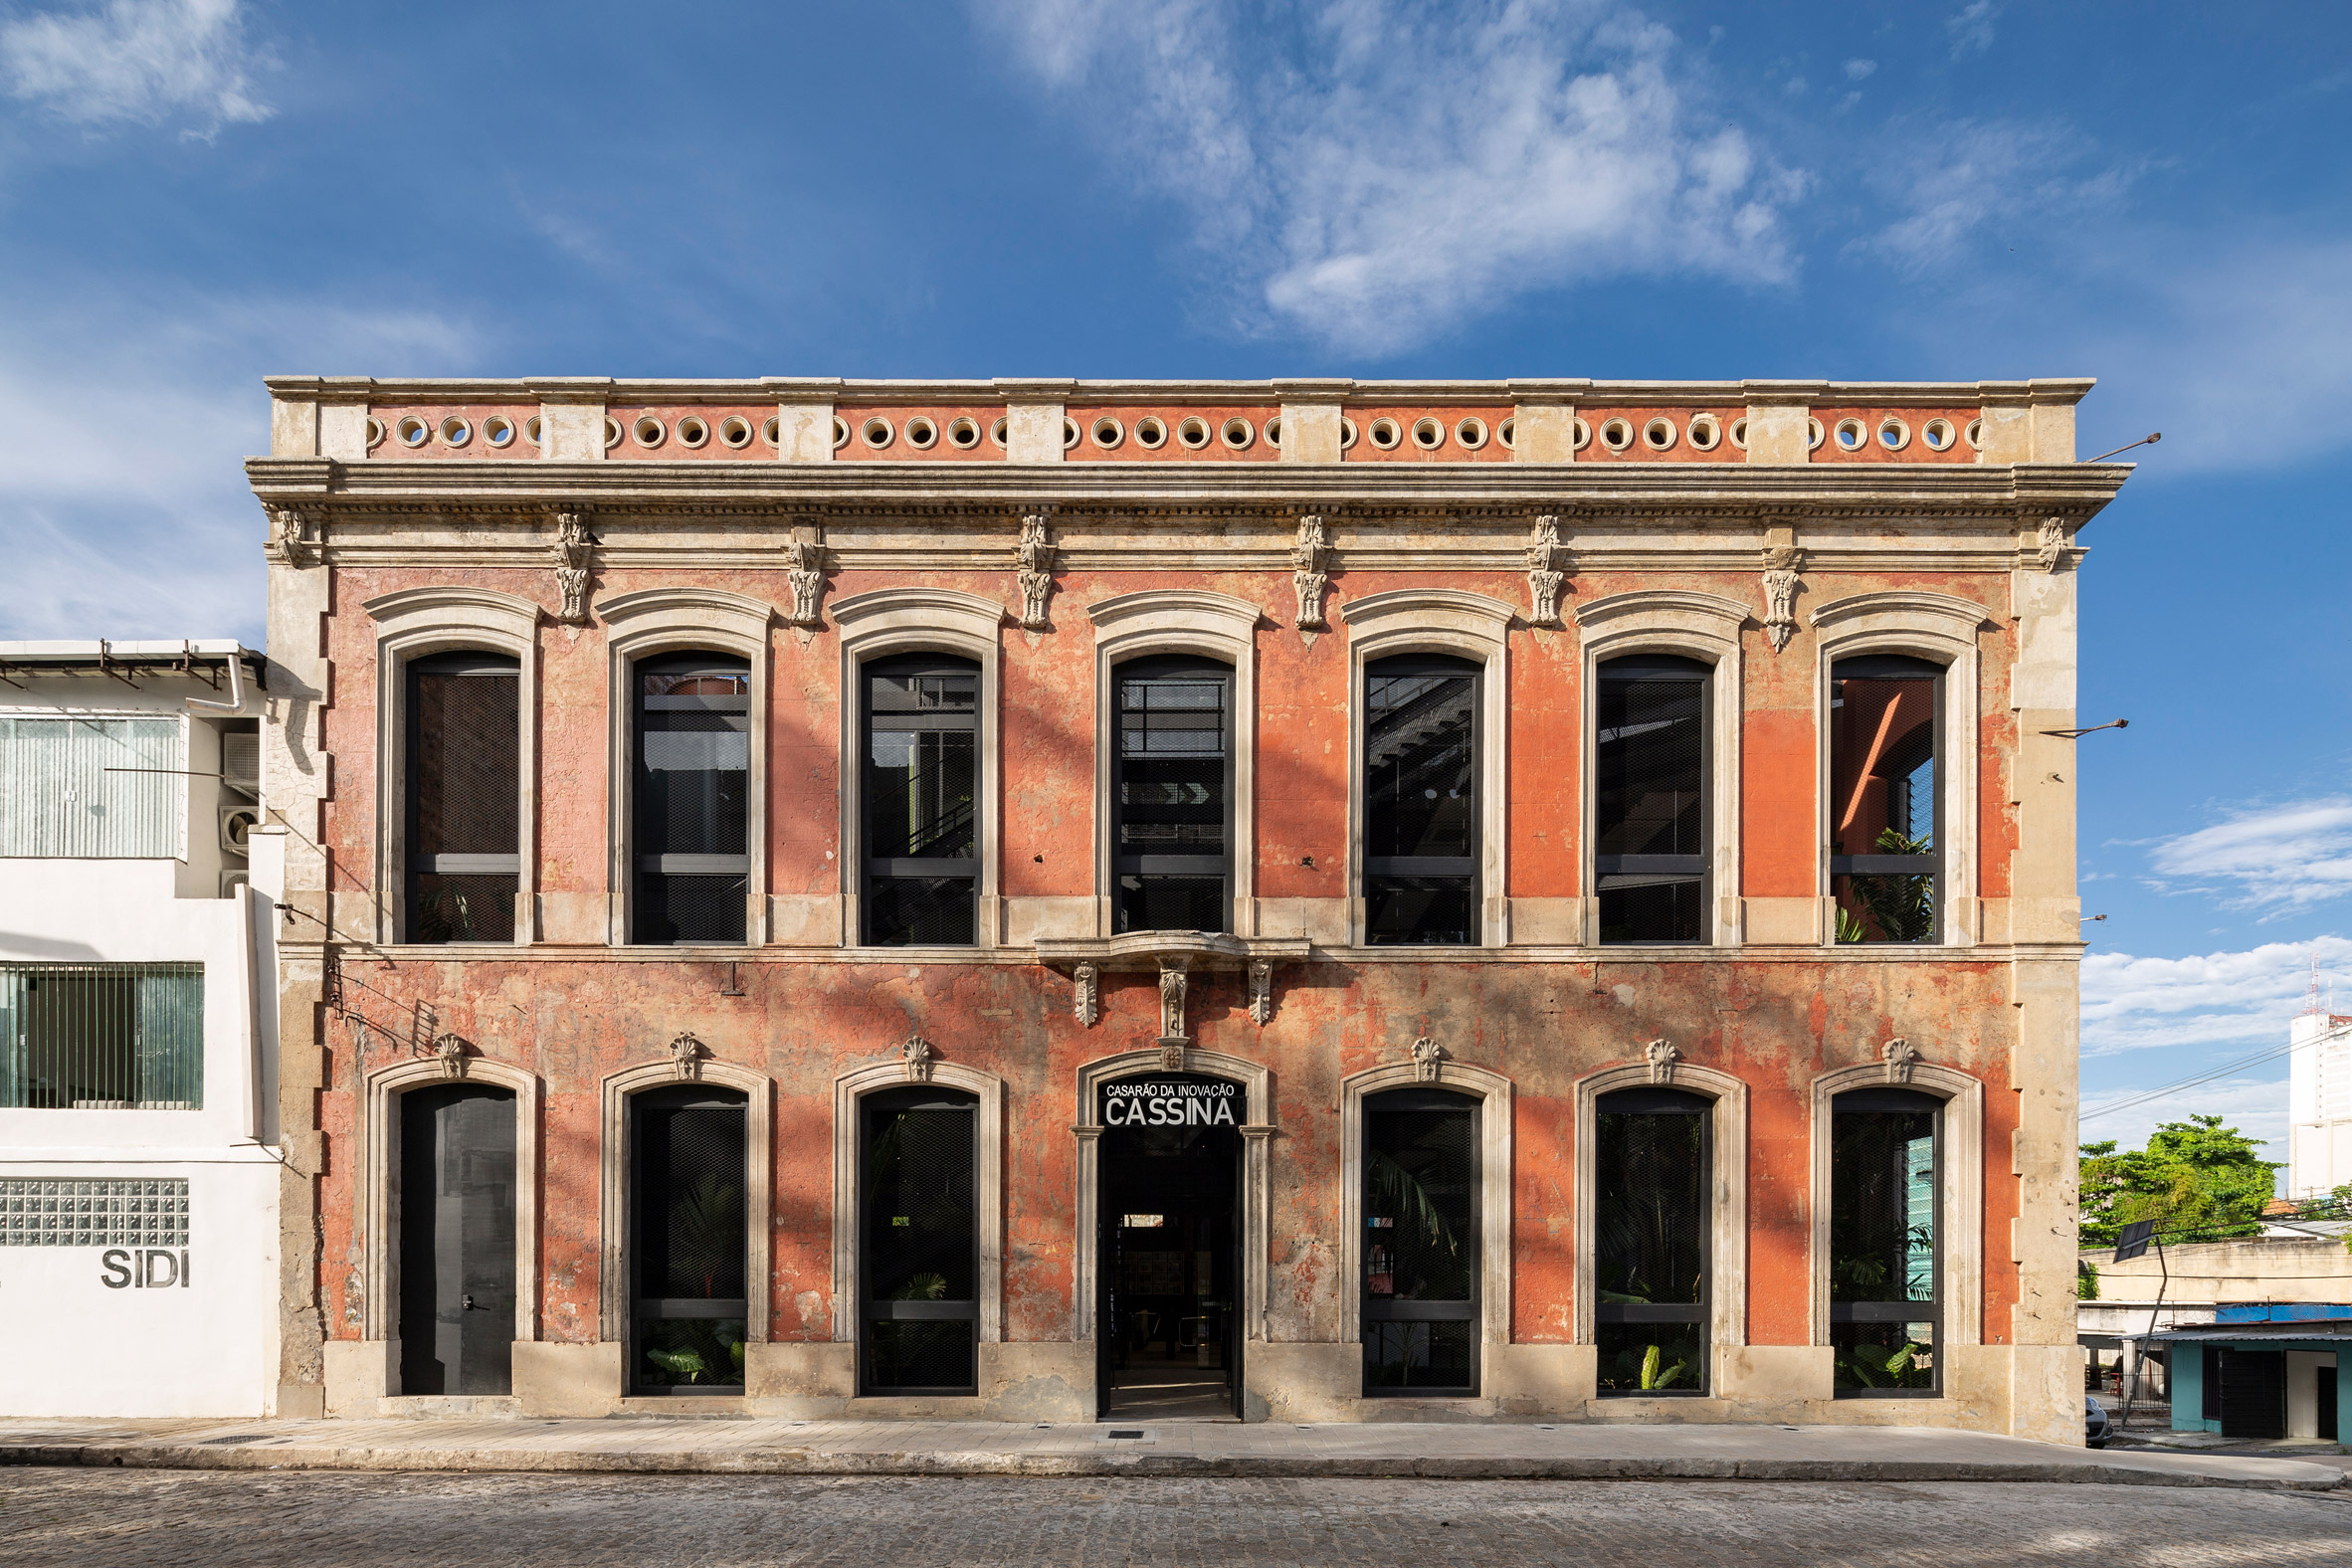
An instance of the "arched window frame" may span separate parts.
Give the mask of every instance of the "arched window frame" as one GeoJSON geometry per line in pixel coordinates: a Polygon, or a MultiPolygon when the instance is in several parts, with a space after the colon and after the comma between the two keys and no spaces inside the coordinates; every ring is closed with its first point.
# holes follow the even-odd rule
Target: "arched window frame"
{"type": "MultiPolygon", "coordinates": [[[[903,654],[938,653],[974,660],[979,666],[977,765],[979,883],[976,946],[996,947],[1005,939],[1000,875],[1002,817],[1000,775],[1000,692],[1004,608],[996,602],[960,591],[922,586],[887,588],[835,601],[830,608],[841,639],[841,778],[840,789],[841,946],[854,947],[863,943],[865,709],[862,670],[867,663],[903,654]]],[[[915,949],[892,947],[886,950],[900,959],[915,949]]]]}
{"type": "Polygon", "coordinates": [[[1112,800],[1116,709],[1115,668],[1130,661],[1156,655],[1189,655],[1219,661],[1233,669],[1232,934],[1257,935],[1255,887],[1255,632],[1265,613],[1256,605],[1225,595],[1194,589],[1168,589],[1124,595],[1086,607],[1095,635],[1095,779],[1093,825],[1097,937],[1113,934],[1115,887],[1112,800]]]}
{"type": "Polygon", "coordinates": [[[595,611],[607,627],[610,744],[607,777],[608,821],[608,940],[615,946],[629,943],[634,884],[635,688],[632,670],[638,660],[665,653],[716,652],[746,659],[750,675],[745,946],[763,946],[768,933],[767,821],[769,726],[769,632],[777,613],[771,604],[740,594],[705,588],[659,588],[599,601],[595,611]]]}
{"type": "Polygon", "coordinates": [[[537,787],[535,761],[539,676],[537,629],[543,612],[533,601],[495,590],[451,584],[395,591],[366,601],[360,607],[376,625],[377,726],[375,768],[374,940],[390,946],[406,938],[408,753],[407,667],[410,661],[448,653],[480,650],[517,660],[518,880],[514,917],[515,945],[529,945],[536,933],[535,860],[537,787]]]}
{"type": "Polygon", "coordinates": [[[1363,1189],[1365,1100],[1383,1091],[1400,1088],[1434,1088],[1465,1094],[1479,1100],[1479,1227],[1480,1265],[1479,1295],[1480,1393],[1490,1396],[1503,1372],[1500,1363],[1509,1343],[1513,1257],[1511,1239],[1514,1126],[1512,1081],[1498,1073],[1443,1059],[1437,1079],[1424,1079],[1420,1065],[1409,1062],[1386,1065],[1345,1077],[1340,1083],[1341,1151],[1340,1342],[1353,1347],[1362,1346],[1363,1189]]]}
{"type": "MultiPolygon", "coordinates": [[[[840,1074],[834,1080],[833,1337],[836,1342],[855,1344],[859,1338],[860,1239],[863,1195],[861,1176],[861,1099],[874,1092],[910,1086],[906,1066],[894,1053],[890,1059],[840,1074]]],[[[971,1093],[977,1098],[975,1132],[978,1177],[975,1189],[975,1215],[978,1232],[978,1343],[1001,1343],[1004,1338],[1003,1267],[1004,1259],[1004,1080],[993,1074],[934,1058],[928,1065],[929,1084],[971,1093]]]]}
{"type": "Polygon", "coordinates": [[[1480,667],[1477,778],[1480,946],[1501,946],[1509,941],[1506,874],[1508,701],[1507,633],[1516,609],[1498,599],[1459,590],[1412,587],[1344,602],[1338,610],[1349,631],[1350,659],[1348,812],[1349,941],[1360,946],[1366,938],[1365,850],[1368,808],[1365,779],[1366,727],[1369,721],[1367,666],[1396,655],[1441,654],[1468,660],[1480,667]]]}
{"type": "MultiPolygon", "coordinates": [[[[400,1096],[409,1090],[457,1082],[478,1083],[511,1090],[516,1115],[515,1228],[516,1265],[514,1340],[525,1341],[539,1338],[538,1289],[539,1078],[525,1070],[484,1058],[466,1058],[463,1076],[453,1078],[438,1059],[405,1060],[365,1075],[359,1101],[362,1190],[359,1207],[363,1288],[362,1339],[390,1346],[397,1325],[400,1096]]],[[[398,1363],[386,1349],[386,1392],[398,1379],[398,1363]]]]}
{"type": "Polygon", "coordinates": [[[1978,889],[1981,697],[1978,630],[1991,618],[1984,606],[1948,595],[1898,589],[1851,596],[1824,603],[1809,617],[1818,634],[1814,699],[1817,742],[1817,895],[1820,901],[1820,941],[1836,947],[1837,922],[1830,868],[1833,802],[1831,690],[1834,666],[1841,660],[1870,654],[1906,655],[1945,667],[1941,731],[1937,734],[1942,901],[1938,946],[1974,946],[1982,931],[1978,889]]]}
{"type": "Polygon", "coordinates": [[[1599,945],[1599,901],[1596,854],[1598,790],[1598,685],[1600,665],[1630,655],[1668,653],[1711,665],[1707,781],[1711,795],[1708,820],[1709,946],[1740,945],[1741,756],[1744,712],[1741,629],[1750,616],[1746,605],[1712,594],[1676,589],[1649,589],[1607,596],[1578,607],[1576,617],[1581,637],[1583,709],[1580,733],[1582,870],[1585,892],[1584,943],[1599,945]]]}
{"type": "MultiPolygon", "coordinates": [[[[1849,1090],[1891,1085],[1913,1089],[1945,1100],[1939,1153],[1942,1169],[1938,1219],[1941,1277],[1937,1288],[1944,1305],[1940,1333],[1945,1344],[1976,1345],[1982,1342],[1983,1282],[1985,1260],[1983,1178],[1984,1154],[1984,1084],[1966,1073],[1913,1061],[1904,1079],[1894,1080],[1883,1064],[1862,1064],[1816,1076],[1812,1088],[1811,1273],[1812,1344],[1830,1345],[1830,1238],[1832,1193],[1832,1120],[1836,1095],[1849,1090]]],[[[1941,1396],[1953,1397],[1948,1377],[1941,1396]]]]}
{"type": "Polygon", "coordinates": [[[632,1156],[628,1100],[636,1093],[694,1081],[742,1091],[746,1096],[746,1341],[755,1347],[767,1343],[773,1286],[770,1238],[772,1231],[772,1080],[754,1070],[707,1058],[693,1062],[691,1078],[682,1077],[677,1061],[668,1059],[619,1071],[601,1079],[599,1331],[605,1343],[626,1345],[630,1334],[631,1271],[629,1184],[632,1156]]]}
{"type": "Polygon", "coordinates": [[[1598,1099],[1616,1089],[1661,1086],[1693,1092],[1714,1100],[1711,1140],[1713,1168],[1708,1177],[1709,1353],[1708,1388],[1721,1390],[1726,1351],[1746,1344],[1748,1086],[1728,1073],[1676,1060],[1667,1078],[1660,1078],[1648,1063],[1604,1069],[1576,1082],[1576,1179],[1575,1342],[1597,1344],[1595,1239],[1597,1218],[1596,1158],[1598,1099]]]}

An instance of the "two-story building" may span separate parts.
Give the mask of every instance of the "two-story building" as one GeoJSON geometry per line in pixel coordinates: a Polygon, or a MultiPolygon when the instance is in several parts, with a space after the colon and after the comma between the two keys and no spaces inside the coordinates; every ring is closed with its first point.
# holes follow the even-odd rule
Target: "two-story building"
{"type": "Polygon", "coordinates": [[[289,1154],[283,1410],[936,1414],[1008,1419],[1804,1421],[1950,1425],[2081,1441],[2073,1288],[2077,914],[2072,852],[2076,534],[2129,473],[2074,461],[2075,380],[1984,383],[479,381],[275,378],[272,455],[248,466],[271,520],[269,819],[287,849],[279,1012],[289,1154]]]}
{"type": "Polygon", "coordinates": [[[280,1379],[273,917],[268,896],[254,891],[263,659],[232,641],[0,643],[0,1341],[11,1347],[0,1380],[0,1414],[15,1416],[260,1415],[270,1410],[280,1379]]]}

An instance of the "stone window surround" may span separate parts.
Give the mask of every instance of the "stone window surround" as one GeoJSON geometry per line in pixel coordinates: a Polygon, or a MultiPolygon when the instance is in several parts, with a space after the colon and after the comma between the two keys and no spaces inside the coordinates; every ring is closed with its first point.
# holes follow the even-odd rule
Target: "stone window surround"
{"type": "Polygon", "coordinates": [[[408,774],[405,666],[412,660],[452,651],[489,651],[518,660],[518,873],[513,941],[527,946],[535,937],[536,748],[539,679],[537,629],[542,613],[536,602],[512,594],[471,586],[439,585],[395,591],[363,602],[361,609],[376,624],[376,685],[374,937],[379,946],[406,941],[406,813],[408,774]]]}
{"type": "Polygon", "coordinates": [[[723,590],[673,585],[634,592],[597,602],[596,615],[607,627],[609,738],[607,793],[609,842],[608,942],[616,947],[630,943],[629,914],[634,887],[633,803],[636,701],[631,670],[638,660],[672,652],[717,652],[744,658],[749,662],[749,770],[747,811],[746,947],[763,946],[768,931],[767,826],[770,667],[769,633],[777,612],[767,601],[723,590]]]}
{"type": "MultiPolygon", "coordinates": [[[[466,1058],[464,1075],[453,1078],[437,1058],[401,1062],[366,1075],[358,1099],[361,1190],[358,1239],[362,1253],[362,1339],[377,1342],[398,1341],[398,1236],[400,1214],[401,1126],[399,1099],[406,1091],[455,1083],[480,1084],[512,1092],[515,1112],[515,1314],[512,1339],[523,1342],[538,1338],[539,1080],[533,1073],[485,1058],[466,1058]]],[[[398,1358],[389,1357],[388,1376],[397,1381],[398,1358]]]]}
{"type": "Polygon", "coordinates": [[[1115,883],[1112,798],[1116,707],[1115,668],[1131,660],[1165,654],[1195,655],[1227,663],[1235,672],[1231,708],[1234,792],[1232,803],[1232,935],[1257,935],[1255,891],[1255,633],[1266,614],[1259,606],[1230,596],[1198,589],[1163,589],[1126,594],[1091,604],[1085,610],[1095,630],[1095,727],[1094,854],[1097,937],[1110,937],[1114,922],[1115,883]]]}
{"type": "MultiPolygon", "coordinates": [[[[859,1238],[864,1195],[861,1174],[861,1098],[874,1092],[918,1085],[896,1056],[837,1076],[834,1084],[833,1340],[856,1345],[862,1333],[859,1238]]],[[[975,1132],[978,1173],[975,1195],[975,1219],[978,1232],[978,1342],[997,1343],[1004,1339],[1003,1266],[1004,1256],[1005,1084],[998,1076],[933,1058],[928,1065],[929,1084],[972,1093],[977,1099],[975,1132]]]]}
{"type": "MultiPolygon", "coordinates": [[[[1270,1206],[1268,1138],[1273,1134],[1271,1070],[1264,1065],[1210,1051],[1187,1049],[1184,1072],[1234,1080],[1245,1085],[1247,1116],[1239,1131],[1244,1141],[1241,1206],[1241,1307],[1245,1342],[1266,1342],[1268,1335],[1270,1206]]],[[[1093,1343],[1096,1337],[1097,1280],[1100,1214],[1099,1140],[1105,1129],[1099,1119],[1097,1087],[1111,1079],[1163,1072],[1161,1049],[1126,1052],[1083,1064],[1077,1070],[1077,1114],[1073,1129],[1077,1141],[1072,1339],[1079,1343],[1093,1343]]]]}
{"type": "Polygon", "coordinates": [[[1512,1244],[1514,1131],[1512,1080],[1490,1071],[1444,1059],[1437,1079],[1423,1079],[1421,1067],[1413,1061],[1387,1065],[1348,1076],[1340,1083],[1341,1152],[1340,1342],[1354,1346],[1362,1343],[1364,1104],[1367,1098],[1388,1089],[1434,1087],[1479,1100],[1479,1292],[1480,1392],[1492,1392],[1509,1342],[1513,1279],[1512,1244]]]}
{"type": "Polygon", "coordinates": [[[1734,1075],[1675,1059],[1669,1080],[1660,1081],[1651,1064],[1639,1063],[1602,1070],[1576,1081],[1576,1177],[1575,1342],[1596,1344],[1597,1266],[1594,1254],[1597,1218],[1597,1099],[1614,1089],[1664,1087],[1690,1091],[1713,1099],[1712,1168],[1709,1178],[1709,1394],[1718,1398],[1724,1351],[1747,1344],[1747,1234],[1748,1084],[1734,1075]]]}
{"type": "Polygon", "coordinates": [[[1500,946],[1508,941],[1506,870],[1508,705],[1507,631],[1517,611],[1512,606],[1487,596],[1459,590],[1419,587],[1388,591],[1345,602],[1337,608],[1349,629],[1350,696],[1348,799],[1348,932],[1351,945],[1364,945],[1366,917],[1364,882],[1366,815],[1365,756],[1367,722],[1366,668],[1373,661],[1404,654],[1431,653],[1464,658],[1481,667],[1477,765],[1479,857],[1480,946],[1500,946]]]}
{"type": "Polygon", "coordinates": [[[1834,799],[1830,712],[1832,669],[1837,660],[1868,654],[1906,654],[1945,667],[1941,731],[1937,734],[1943,874],[1941,946],[1968,947],[1977,942],[1980,916],[1977,893],[1979,757],[1981,690],[1977,630],[1991,617],[1982,605],[1952,596],[1915,590],[1889,590],[1839,598],[1810,613],[1818,635],[1815,716],[1817,745],[1820,928],[1823,945],[1836,946],[1836,914],[1829,864],[1834,799]]]}
{"type": "MultiPolygon", "coordinates": [[[[1581,639],[1583,710],[1580,729],[1582,873],[1585,889],[1583,944],[1599,947],[1599,892],[1594,846],[1597,835],[1598,669],[1603,662],[1630,655],[1667,653],[1711,665],[1708,748],[1710,940],[1696,945],[1731,947],[1740,945],[1741,759],[1744,698],[1741,629],[1751,615],[1745,604],[1712,594],[1680,589],[1641,589],[1595,599],[1575,610],[1581,639]]],[[[1634,951],[1666,944],[1639,944],[1634,951]]]]}
{"type": "MultiPolygon", "coordinates": [[[[1907,1081],[1890,1083],[1886,1066],[1869,1062],[1817,1075],[1812,1083],[1811,1277],[1812,1344],[1830,1345],[1830,1262],[1832,1115],[1835,1095],[1853,1089],[1887,1086],[1912,1088],[1944,1100],[1938,1151],[1943,1170],[1939,1200],[1940,1334],[1945,1344],[1981,1344],[1985,1249],[1983,1204],[1984,1086],[1979,1079],[1952,1069],[1914,1061],[1907,1081]]],[[[1948,1379],[1940,1395],[1951,1397],[1948,1379]]]]}
{"type": "MultiPolygon", "coordinates": [[[[1002,813],[1000,726],[1003,607],[996,602],[955,590],[916,585],[888,588],[834,601],[830,609],[841,640],[841,768],[838,788],[842,914],[840,941],[845,948],[862,946],[864,744],[865,699],[861,670],[867,661],[911,653],[946,653],[976,661],[980,674],[977,707],[978,883],[976,946],[993,947],[1003,940],[1003,903],[1000,880],[1002,813]]],[[[900,958],[919,949],[892,947],[879,950],[900,958]]],[[[951,957],[966,949],[941,949],[951,957]]]]}
{"type": "MultiPolygon", "coordinates": [[[[772,1082],[765,1075],[744,1067],[709,1059],[695,1060],[691,1077],[682,1077],[676,1060],[667,1058],[610,1074],[601,1080],[599,1233],[601,1242],[599,1277],[600,1335],[604,1342],[627,1345],[631,1324],[630,1171],[634,1151],[629,1134],[628,1100],[641,1091],[697,1083],[742,1091],[746,1096],[747,1231],[745,1339],[754,1346],[767,1343],[773,1285],[770,1239],[772,1231],[772,1082]]],[[[624,1361],[622,1394],[631,1387],[624,1361]]]]}

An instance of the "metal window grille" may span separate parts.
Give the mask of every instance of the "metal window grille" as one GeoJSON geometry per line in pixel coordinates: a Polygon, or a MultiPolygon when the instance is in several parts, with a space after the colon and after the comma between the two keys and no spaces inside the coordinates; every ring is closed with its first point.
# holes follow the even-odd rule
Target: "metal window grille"
{"type": "Polygon", "coordinates": [[[1710,668],[1693,660],[1646,655],[1612,661],[1600,667],[1597,699],[1595,871],[1601,940],[1606,943],[1695,943],[1705,941],[1707,768],[1710,668]]]}
{"type": "Polygon", "coordinates": [[[864,908],[865,940],[876,945],[972,944],[977,936],[978,837],[978,667],[970,661],[914,655],[865,667],[867,750],[864,828],[866,867],[864,908]]]}
{"type": "Polygon", "coordinates": [[[1930,942],[1936,939],[1941,909],[1940,800],[1936,751],[1944,697],[1941,668],[1915,658],[1882,656],[1840,661],[1832,672],[1832,885],[1841,942],[1930,942]]]}
{"type": "Polygon", "coordinates": [[[868,1393],[969,1394],[975,1392],[978,1278],[976,1097],[957,1090],[917,1087],[872,1094],[862,1101],[865,1189],[861,1201],[862,1384],[868,1393]]]}
{"type": "Polygon", "coordinates": [[[1184,929],[1223,932],[1231,926],[1232,826],[1231,670],[1215,663],[1185,659],[1156,659],[1129,663],[1118,670],[1113,768],[1115,931],[1184,929]]]}
{"type": "Polygon", "coordinates": [[[635,1202],[634,1384],[641,1393],[740,1391],[747,1317],[747,1117],[745,1096],[733,1090],[686,1086],[646,1091],[632,1098],[635,1202]]]}
{"type": "Polygon", "coordinates": [[[636,884],[632,925],[635,941],[654,944],[742,943],[747,929],[750,676],[747,661],[722,655],[682,654],[644,661],[637,666],[638,687],[635,834],[636,884]]]}
{"type": "Polygon", "coordinates": [[[1366,669],[1365,801],[1365,857],[1366,940],[1370,943],[1472,944],[1479,938],[1476,784],[1478,668],[1467,661],[1425,655],[1379,661],[1366,669]]]}
{"type": "Polygon", "coordinates": [[[0,715],[0,858],[178,858],[184,855],[188,802],[181,720],[160,718],[0,715]]]}
{"type": "Polygon", "coordinates": [[[1915,1090],[1881,1087],[1841,1093],[1833,1104],[1830,1251],[1830,1312],[1836,1391],[1841,1397],[1932,1394],[1939,1386],[1940,1278],[1941,1100],[1915,1090]]]}
{"type": "Polygon", "coordinates": [[[1635,1088],[1602,1095],[1597,1105],[1594,1177],[1596,1185],[1594,1254],[1599,1392],[1608,1395],[1703,1395],[1707,1390],[1711,1270],[1707,1192],[1711,1167],[1711,1101],[1701,1095],[1667,1088],[1635,1088]]]}
{"type": "Polygon", "coordinates": [[[202,964],[0,964],[0,1108],[87,1109],[199,1109],[203,1104],[204,973],[202,964]]]}
{"type": "Polygon", "coordinates": [[[0,1178],[0,1246],[79,1248],[135,1247],[185,1247],[189,1241],[189,1181],[185,1178],[0,1178]]]}
{"type": "Polygon", "coordinates": [[[408,667],[408,940],[419,943],[512,941],[519,877],[519,665],[513,658],[468,652],[417,660],[408,667]]]}
{"type": "Polygon", "coordinates": [[[1479,1257],[1477,1102],[1443,1090],[1406,1089],[1370,1096],[1364,1106],[1362,1308],[1365,1394],[1474,1394],[1476,1387],[1479,1257]]]}

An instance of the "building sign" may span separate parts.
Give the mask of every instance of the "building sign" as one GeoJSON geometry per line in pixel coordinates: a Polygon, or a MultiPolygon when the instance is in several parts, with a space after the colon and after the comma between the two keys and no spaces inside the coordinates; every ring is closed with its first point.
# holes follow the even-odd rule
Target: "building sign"
{"type": "Polygon", "coordinates": [[[189,1184],[186,1178],[99,1179],[46,1178],[0,1178],[0,1246],[101,1249],[99,1281],[109,1288],[187,1287],[189,1280],[189,1184]]]}
{"type": "Polygon", "coordinates": [[[1103,1126],[1236,1126],[1241,1122],[1241,1084],[1224,1079],[1139,1079],[1114,1081],[1101,1087],[1101,1119],[1103,1126]]]}

